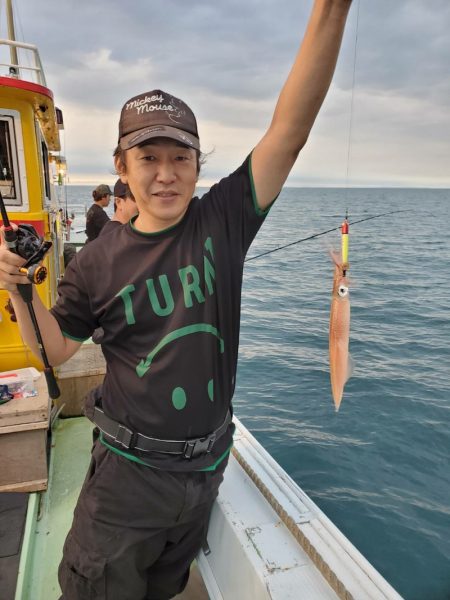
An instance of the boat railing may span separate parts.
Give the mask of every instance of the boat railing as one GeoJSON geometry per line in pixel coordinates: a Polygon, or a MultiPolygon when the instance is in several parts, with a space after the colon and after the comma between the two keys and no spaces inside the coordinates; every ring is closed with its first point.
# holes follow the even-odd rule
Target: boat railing
{"type": "Polygon", "coordinates": [[[6,46],[10,49],[19,49],[27,51],[25,56],[29,59],[31,54],[34,64],[32,65],[26,64],[18,59],[16,64],[13,62],[0,62],[0,67],[8,67],[8,72],[7,76],[18,79],[23,79],[30,80],[43,86],[47,87],[44,73],[39,53],[37,46],[32,44],[5,39],[0,39],[0,46],[6,46]]]}

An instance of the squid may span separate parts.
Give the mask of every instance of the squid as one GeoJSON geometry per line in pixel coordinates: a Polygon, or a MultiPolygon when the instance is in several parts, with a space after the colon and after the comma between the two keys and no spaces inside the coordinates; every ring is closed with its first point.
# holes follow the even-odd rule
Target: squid
{"type": "Polygon", "coordinates": [[[334,274],[329,327],[329,356],[331,389],[336,412],[338,411],[341,403],[345,384],[352,374],[353,364],[349,350],[350,324],[350,308],[349,281],[347,275],[349,267],[348,258],[348,248],[349,224],[346,216],[341,228],[341,252],[335,251],[330,252],[334,267],[334,274]]]}

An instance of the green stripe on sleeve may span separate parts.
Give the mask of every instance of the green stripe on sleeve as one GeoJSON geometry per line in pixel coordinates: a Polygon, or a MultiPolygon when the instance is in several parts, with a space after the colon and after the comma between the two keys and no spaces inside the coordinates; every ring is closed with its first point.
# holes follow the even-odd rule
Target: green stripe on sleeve
{"type": "Polygon", "coordinates": [[[67,338],[77,342],[81,342],[81,343],[89,339],[89,337],[83,338],[78,338],[73,336],[62,330],[61,331],[63,336],[67,338]]]}

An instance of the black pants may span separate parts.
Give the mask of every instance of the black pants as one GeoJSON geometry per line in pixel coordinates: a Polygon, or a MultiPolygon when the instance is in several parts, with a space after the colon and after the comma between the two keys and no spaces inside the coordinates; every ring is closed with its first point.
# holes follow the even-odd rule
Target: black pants
{"type": "Polygon", "coordinates": [[[188,581],[190,565],[200,549],[205,538],[211,509],[222,480],[225,460],[216,471],[180,473],[162,471],[143,466],[115,454],[96,441],[89,470],[75,510],[73,524],[65,542],[62,561],[59,568],[59,580],[62,591],[61,600],[167,600],[183,590],[188,581]]]}

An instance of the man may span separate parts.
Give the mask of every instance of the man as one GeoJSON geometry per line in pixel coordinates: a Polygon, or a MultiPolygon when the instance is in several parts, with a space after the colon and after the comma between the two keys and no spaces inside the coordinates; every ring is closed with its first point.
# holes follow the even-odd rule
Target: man
{"type": "MultiPolygon", "coordinates": [[[[114,600],[165,600],[180,592],[187,582],[190,564],[200,548],[206,532],[211,506],[218,492],[232,443],[231,402],[234,390],[238,349],[241,284],[244,258],[273,201],[277,197],[311,129],[331,81],[351,0],[315,0],[305,37],[277,103],[270,128],[240,167],[209,190],[202,198],[193,198],[200,167],[200,144],[195,116],[185,103],[158,89],[131,98],[121,110],[115,165],[121,180],[133,193],[139,214],[123,227],[118,227],[87,246],[69,265],[59,291],[58,303],[49,313],[36,298],[35,308],[50,361],[57,365],[68,359],[99,325],[103,327],[102,347],[108,367],[102,391],[91,395],[86,410],[102,432],[93,449],[91,465],[76,508],[59,573],[64,600],[90,598],[114,600]]],[[[0,282],[9,290],[25,341],[39,354],[32,327],[15,284],[26,282],[16,271],[24,261],[2,247],[0,251],[0,282]]]]}
{"type": "MultiPolygon", "coordinates": [[[[129,222],[131,218],[138,214],[138,210],[134,198],[127,185],[119,179],[115,182],[114,191],[114,213],[112,219],[107,221],[101,230],[98,236],[103,236],[116,228],[129,222]]],[[[92,342],[100,344],[102,342],[104,333],[103,329],[100,325],[92,334],[92,342]]],[[[95,431],[95,435],[97,435],[97,428],[95,431]]]]}
{"type": "Polygon", "coordinates": [[[86,226],[87,242],[90,242],[96,239],[104,225],[110,220],[104,209],[109,205],[112,192],[108,185],[100,184],[92,193],[94,203],[89,209],[86,215],[86,226]]]}
{"type": "Polygon", "coordinates": [[[112,219],[106,222],[100,233],[101,236],[114,229],[119,225],[128,223],[132,217],[133,217],[139,212],[133,195],[126,184],[124,184],[119,178],[114,185],[114,213],[112,219]]]}

